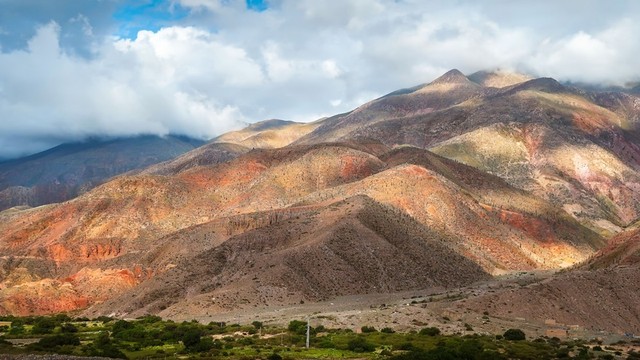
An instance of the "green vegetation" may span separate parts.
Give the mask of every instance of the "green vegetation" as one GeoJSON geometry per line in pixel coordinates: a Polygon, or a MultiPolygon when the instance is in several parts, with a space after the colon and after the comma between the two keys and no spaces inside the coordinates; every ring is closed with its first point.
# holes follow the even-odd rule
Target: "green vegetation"
{"type": "MultiPolygon", "coordinates": [[[[580,341],[564,342],[556,338],[539,338],[528,342],[524,333],[518,329],[510,329],[502,335],[442,335],[438,328],[429,327],[407,333],[399,333],[386,326],[379,331],[371,326],[362,326],[358,334],[349,329],[332,329],[319,326],[310,328],[310,349],[305,348],[307,321],[293,320],[285,327],[270,325],[257,321],[245,325],[218,323],[201,324],[195,321],[179,323],[148,315],[131,321],[104,317],[91,320],[84,318],[73,319],[63,316],[46,317],[0,318],[6,324],[0,335],[0,353],[54,353],[81,356],[93,356],[136,359],[183,359],[187,358],[222,359],[257,359],[270,360],[343,358],[350,359],[424,360],[435,359],[561,359],[620,358],[622,353],[613,348],[595,347],[591,349],[580,341]],[[23,346],[12,345],[8,340],[23,339],[30,344],[23,346]]],[[[628,353],[629,358],[635,358],[636,353],[628,353]]]]}
{"type": "Polygon", "coordinates": [[[522,330],[518,329],[509,329],[503,334],[503,338],[507,340],[517,341],[524,340],[526,338],[525,334],[522,330]]]}

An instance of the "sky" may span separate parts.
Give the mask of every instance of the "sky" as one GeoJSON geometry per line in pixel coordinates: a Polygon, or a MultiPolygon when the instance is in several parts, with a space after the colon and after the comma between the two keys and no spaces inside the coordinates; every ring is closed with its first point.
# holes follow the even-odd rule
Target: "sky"
{"type": "Polygon", "coordinates": [[[516,0],[181,0],[0,0],[0,158],[10,158],[41,151],[64,142],[84,140],[89,137],[178,134],[207,139],[252,122],[274,118],[306,122],[350,110],[365,102],[398,89],[427,83],[454,67],[468,74],[481,70],[506,69],[568,81],[607,85],[622,85],[640,80],[640,35],[640,0],[542,0],[534,1],[516,0]]]}

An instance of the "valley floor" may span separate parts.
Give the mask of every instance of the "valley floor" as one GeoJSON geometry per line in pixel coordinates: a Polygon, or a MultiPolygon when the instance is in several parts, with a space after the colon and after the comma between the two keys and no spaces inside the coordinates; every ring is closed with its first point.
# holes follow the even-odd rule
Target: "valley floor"
{"type": "Polygon", "coordinates": [[[388,327],[397,331],[406,332],[426,327],[438,327],[445,334],[483,334],[492,335],[504,333],[509,328],[520,328],[531,338],[545,336],[565,339],[600,340],[609,344],[622,340],[627,341],[633,338],[633,334],[563,323],[551,318],[543,321],[514,316],[499,316],[486,311],[465,307],[463,301],[539,283],[552,278],[553,271],[538,271],[511,274],[464,288],[446,291],[436,289],[388,294],[375,294],[338,297],[329,301],[288,306],[257,307],[215,314],[179,315],[171,318],[177,321],[189,321],[195,317],[200,323],[219,322],[247,324],[257,320],[268,324],[281,325],[295,319],[310,319],[311,325],[350,329],[356,332],[363,326],[372,326],[378,329],[388,327]]]}

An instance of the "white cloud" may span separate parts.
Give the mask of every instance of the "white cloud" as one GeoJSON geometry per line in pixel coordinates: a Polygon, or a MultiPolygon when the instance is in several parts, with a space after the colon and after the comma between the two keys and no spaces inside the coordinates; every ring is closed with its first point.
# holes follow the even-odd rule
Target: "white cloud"
{"type": "MultiPolygon", "coordinates": [[[[10,138],[39,139],[51,136],[57,139],[76,139],[91,135],[108,135],[117,136],[148,133],[162,135],[173,133],[208,138],[238,126],[246,119],[231,97],[221,100],[225,91],[237,95],[240,89],[259,85],[263,76],[260,66],[248,59],[242,49],[219,42],[208,33],[190,28],[169,28],[156,32],[141,32],[136,40],[107,41],[101,47],[98,58],[89,60],[65,53],[58,47],[59,26],[51,23],[39,29],[26,50],[0,54],[0,76],[3,89],[13,90],[0,92],[0,118],[7,120],[0,122],[0,148],[7,154],[11,154],[10,138]]],[[[14,150],[18,153],[22,150],[18,147],[14,150]]]]}
{"type": "Polygon", "coordinates": [[[591,33],[582,31],[562,39],[544,41],[537,52],[530,62],[531,67],[539,73],[554,77],[561,80],[568,80],[621,85],[628,81],[640,79],[638,68],[634,60],[640,53],[640,44],[634,35],[640,33],[640,24],[626,18],[602,31],[591,33]]]}

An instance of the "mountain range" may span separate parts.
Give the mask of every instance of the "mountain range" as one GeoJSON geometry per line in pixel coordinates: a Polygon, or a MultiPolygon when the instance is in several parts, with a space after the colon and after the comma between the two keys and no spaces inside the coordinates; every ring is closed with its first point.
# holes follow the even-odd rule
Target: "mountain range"
{"type": "Polygon", "coordinates": [[[128,138],[102,139],[90,139],[82,142],[66,143],[46,151],[22,158],[0,162],[0,211],[17,206],[36,206],[69,200],[89,190],[114,176],[134,169],[145,168],[153,164],[171,159],[204,144],[204,141],[178,136],[139,136],[128,138]]]}
{"type": "Polygon", "coordinates": [[[323,301],[342,296],[465,287],[523,271],[561,271],[544,282],[465,300],[464,307],[512,316],[541,319],[546,316],[612,329],[640,329],[639,285],[640,265],[638,251],[640,204],[640,98],[634,90],[595,90],[507,72],[480,72],[467,76],[453,69],[430,83],[395,91],[351,111],[306,124],[271,119],[220,136],[204,145],[185,138],[140,138],[127,144],[63,146],[33,157],[0,164],[3,209],[17,204],[16,187],[24,188],[28,205],[49,204],[32,208],[16,207],[0,212],[0,313],[29,314],[75,311],[90,315],[112,314],[129,317],[150,313],[179,318],[245,309],[323,301]],[[104,152],[110,166],[99,170],[86,166],[94,154],[104,152]],[[611,288],[605,298],[580,293],[581,289],[606,286],[611,288]],[[588,317],[582,314],[601,301],[607,308],[588,317]],[[527,301],[538,304],[533,312],[517,305],[527,301]],[[505,298],[513,306],[494,307],[505,298]],[[51,189],[52,195],[42,195],[39,186],[51,189]],[[152,157],[145,149],[155,149],[152,157]]]}

